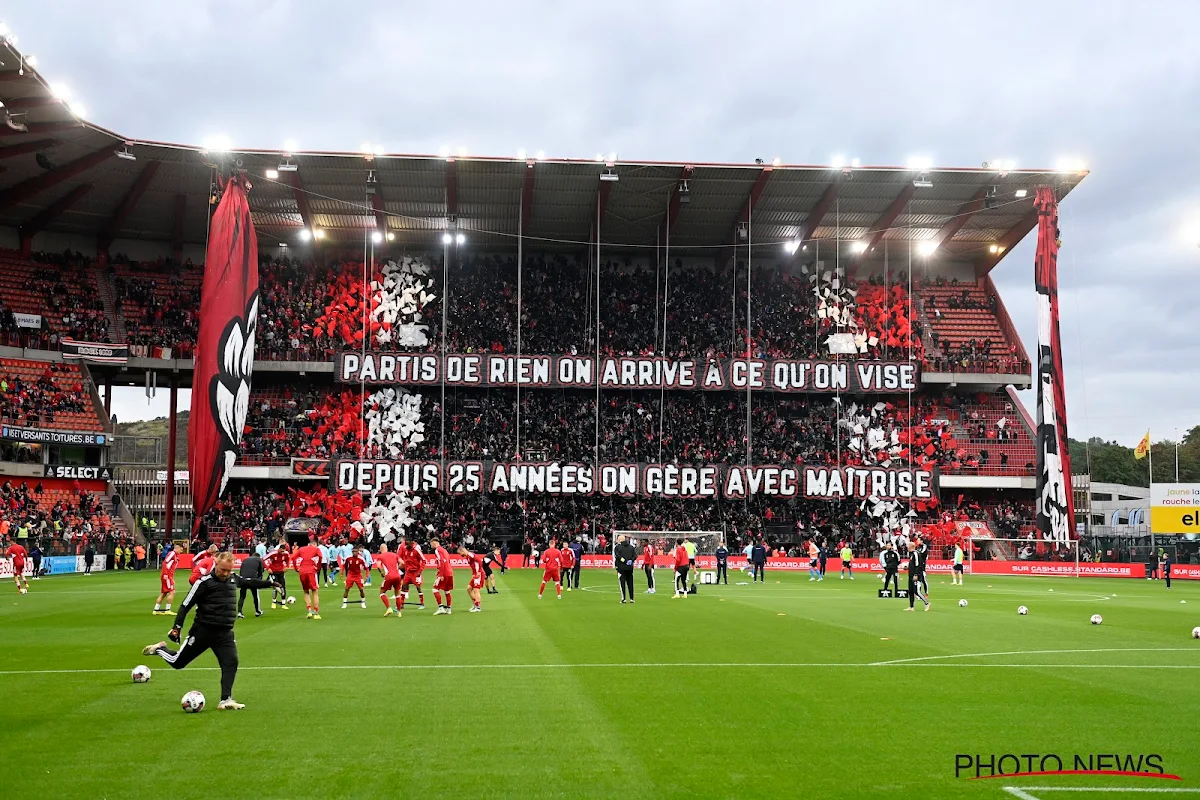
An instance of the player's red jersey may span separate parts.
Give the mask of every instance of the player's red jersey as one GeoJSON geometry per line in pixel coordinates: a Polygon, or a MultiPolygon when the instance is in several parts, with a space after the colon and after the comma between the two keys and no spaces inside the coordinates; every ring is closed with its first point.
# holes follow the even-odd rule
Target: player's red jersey
{"type": "Polygon", "coordinates": [[[403,546],[398,553],[402,556],[405,572],[410,573],[420,573],[424,568],[424,558],[421,549],[416,544],[409,546],[403,546]]]}
{"type": "Polygon", "coordinates": [[[293,562],[297,571],[302,575],[315,575],[324,559],[318,547],[312,544],[308,544],[298,549],[293,556],[293,562]]]}
{"type": "Polygon", "coordinates": [[[400,573],[398,562],[400,554],[392,552],[387,552],[373,556],[373,563],[380,571],[383,575],[385,579],[399,579],[400,573]]]}
{"type": "Polygon", "coordinates": [[[453,577],[453,570],[449,553],[445,548],[439,545],[435,550],[436,565],[438,577],[453,577]]]}
{"type": "Polygon", "coordinates": [[[284,548],[280,547],[268,553],[264,559],[269,572],[274,573],[280,573],[285,572],[291,557],[289,552],[284,548]]]}
{"type": "Polygon", "coordinates": [[[568,547],[564,547],[559,551],[562,568],[565,570],[570,569],[574,566],[575,560],[574,552],[568,547]]]}
{"type": "Polygon", "coordinates": [[[541,559],[541,565],[545,571],[558,571],[562,564],[562,554],[555,546],[549,546],[543,553],[541,559]]]}
{"type": "Polygon", "coordinates": [[[344,572],[347,580],[361,579],[363,570],[366,568],[366,562],[359,555],[351,555],[343,560],[344,572]]]}
{"type": "Polygon", "coordinates": [[[470,567],[470,580],[469,587],[473,589],[480,589],[484,588],[484,557],[481,555],[468,555],[467,559],[467,563],[470,567]]]}
{"type": "Polygon", "coordinates": [[[676,547],[674,554],[674,563],[675,567],[683,567],[689,565],[689,558],[687,550],[682,544],[676,547]]]}
{"type": "Polygon", "coordinates": [[[171,548],[166,554],[163,560],[160,572],[163,577],[173,576],[178,564],[178,554],[171,548]]]}
{"type": "Polygon", "coordinates": [[[189,577],[189,583],[194,584],[203,577],[211,573],[215,562],[214,557],[206,553],[194,560],[194,564],[189,577]]]}
{"type": "Polygon", "coordinates": [[[13,543],[5,552],[5,556],[13,560],[14,564],[20,562],[22,565],[27,556],[27,552],[24,547],[19,544],[13,543]]]}
{"type": "Polygon", "coordinates": [[[646,544],[643,549],[643,554],[644,566],[654,566],[654,558],[656,554],[656,548],[651,544],[646,544]]]}

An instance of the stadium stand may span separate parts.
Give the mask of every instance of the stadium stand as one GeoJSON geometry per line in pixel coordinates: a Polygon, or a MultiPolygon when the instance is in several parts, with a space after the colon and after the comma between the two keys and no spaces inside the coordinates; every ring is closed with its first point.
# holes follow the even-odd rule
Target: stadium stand
{"type": "Polygon", "coordinates": [[[104,429],[77,365],[28,360],[0,359],[0,418],[7,423],[21,426],[89,432],[100,432],[104,429]]]}

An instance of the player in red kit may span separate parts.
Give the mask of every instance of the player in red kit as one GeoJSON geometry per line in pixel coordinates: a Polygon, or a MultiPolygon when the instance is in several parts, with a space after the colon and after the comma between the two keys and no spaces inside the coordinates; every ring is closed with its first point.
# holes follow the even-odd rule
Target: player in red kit
{"type": "Polygon", "coordinates": [[[213,543],[204,554],[200,555],[195,558],[189,579],[189,584],[193,585],[203,577],[212,572],[214,564],[214,560],[218,550],[218,546],[213,543]]]}
{"type": "Polygon", "coordinates": [[[420,548],[411,537],[406,537],[399,551],[403,564],[404,574],[402,582],[403,599],[407,604],[410,586],[416,586],[418,593],[418,610],[424,610],[423,585],[424,556],[420,548]]]}
{"type": "Polygon", "coordinates": [[[362,556],[360,546],[355,545],[350,555],[342,559],[342,565],[345,586],[342,605],[343,609],[347,607],[347,600],[350,588],[356,585],[360,593],[360,602],[362,609],[366,608],[363,578],[363,572],[366,568],[366,563],[362,556]]]}
{"type": "Polygon", "coordinates": [[[681,598],[686,599],[687,593],[687,579],[690,563],[689,555],[682,539],[678,539],[674,554],[675,578],[675,593],[672,599],[681,598]]]}
{"type": "Polygon", "coordinates": [[[473,605],[469,612],[477,612],[481,611],[480,602],[480,589],[484,587],[485,579],[483,564],[484,556],[473,554],[463,543],[458,550],[459,555],[465,557],[471,570],[471,576],[468,586],[468,595],[473,605]]]}
{"type": "Polygon", "coordinates": [[[571,591],[572,587],[572,571],[575,561],[575,557],[573,551],[568,547],[564,547],[559,550],[561,566],[560,569],[561,575],[566,578],[567,591],[571,591]]]}
{"type": "Polygon", "coordinates": [[[18,543],[12,542],[4,552],[4,556],[12,560],[14,579],[19,593],[28,593],[28,580],[24,577],[23,572],[27,555],[26,549],[18,543]]]}
{"type": "Polygon", "coordinates": [[[307,618],[317,620],[321,619],[319,612],[318,573],[324,562],[324,558],[319,547],[315,543],[314,539],[310,537],[309,543],[295,551],[293,555],[293,563],[298,573],[307,610],[307,618]]]}
{"type": "Polygon", "coordinates": [[[451,592],[453,588],[453,570],[450,556],[447,550],[440,545],[439,539],[433,538],[430,543],[434,550],[437,571],[434,586],[434,597],[438,604],[438,609],[434,615],[451,614],[451,592]],[[445,603],[443,604],[441,597],[441,592],[445,592],[445,603]]]}
{"type": "Polygon", "coordinates": [[[162,564],[160,574],[160,594],[157,599],[152,614],[157,615],[170,615],[175,592],[175,580],[174,576],[178,563],[179,556],[183,550],[183,545],[175,544],[172,549],[166,552],[162,564]],[[162,607],[165,600],[165,609],[162,607]]]}
{"type": "Polygon", "coordinates": [[[646,593],[652,595],[656,593],[654,567],[654,559],[656,554],[656,549],[651,541],[647,540],[643,550],[643,564],[648,586],[646,593]]]}
{"type": "Polygon", "coordinates": [[[541,556],[541,564],[544,571],[537,598],[541,599],[547,583],[552,581],[555,585],[558,599],[562,597],[561,571],[562,559],[561,551],[557,547],[557,539],[551,539],[548,546],[541,556]]]}
{"type": "Polygon", "coordinates": [[[270,575],[270,580],[275,586],[272,591],[272,609],[278,608],[287,609],[286,573],[291,557],[290,550],[285,542],[280,542],[275,549],[269,552],[264,559],[265,564],[270,575]]]}
{"type": "Polygon", "coordinates": [[[372,558],[372,565],[378,569],[382,578],[380,590],[380,598],[385,607],[385,617],[393,615],[393,610],[389,605],[387,594],[388,590],[392,590],[395,604],[395,614],[401,617],[403,602],[402,598],[401,581],[400,554],[389,552],[386,544],[381,544],[379,553],[372,558]]]}

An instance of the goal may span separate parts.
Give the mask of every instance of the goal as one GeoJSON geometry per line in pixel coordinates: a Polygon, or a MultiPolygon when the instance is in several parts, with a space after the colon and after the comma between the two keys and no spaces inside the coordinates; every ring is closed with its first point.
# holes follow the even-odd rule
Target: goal
{"type": "Polygon", "coordinates": [[[672,553],[678,539],[695,542],[697,555],[714,555],[720,542],[724,540],[724,533],[720,531],[684,531],[662,530],[614,530],[614,543],[617,536],[624,535],[639,549],[647,543],[653,544],[659,553],[672,553]]]}
{"type": "MultiPolygon", "coordinates": [[[[1081,554],[1078,542],[1074,540],[1058,544],[1034,539],[1003,539],[987,537],[970,537],[971,546],[965,548],[968,567],[974,572],[974,564],[981,564],[981,571],[986,570],[985,562],[1027,562],[1031,565],[1027,574],[1024,570],[1016,570],[1013,574],[1066,575],[1077,576],[1083,573],[1081,566],[1089,563],[1088,554],[1081,554]]],[[[947,559],[953,547],[946,546],[945,550],[947,559]]]]}

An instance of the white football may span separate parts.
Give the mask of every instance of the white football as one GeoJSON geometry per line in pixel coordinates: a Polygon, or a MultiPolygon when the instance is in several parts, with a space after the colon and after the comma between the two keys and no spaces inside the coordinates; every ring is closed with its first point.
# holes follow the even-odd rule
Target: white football
{"type": "Polygon", "coordinates": [[[131,675],[133,683],[147,683],[151,678],[151,669],[144,665],[137,665],[132,671],[131,675]]]}
{"type": "Polygon", "coordinates": [[[1098,614],[1094,614],[1090,619],[1091,624],[1096,625],[1100,625],[1103,621],[1102,616],[1098,614]]]}
{"type": "Polygon", "coordinates": [[[958,603],[959,607],[967,607],[968,603],[967,599],[960,599],[958,603]]]}
{"type": "Polygon", "coordinates": [[[201,692],[192,690],[188,692],[182,697],[181,704],[184,711],[190,713],[197,713],[203,710],[205,703],[205,698],[201,692]]]}
{"type": "Polygon", "coordinates": [[[1191,634],[1193,639],[1200,639],[1200,627],[1197,627],[1192,630],[1191,634]]]}
{"type": "Polygon", "coordinates": [[[1030,612],[1027,607],[1022,605],[1018,607],[1017,613],[1020,615],[1026,615],[1030,612]]]}
{"type": "Polygon", "coordinates": [[[296,601],[294,596],[288,596],[286,602],[289,604],[294,604],[296,601]]]}
{"type": "Polygon", "coordinates": [[[24,595],[28,593],[27,587],[21,587],[19,591],[19,594],[24,595]]]}

